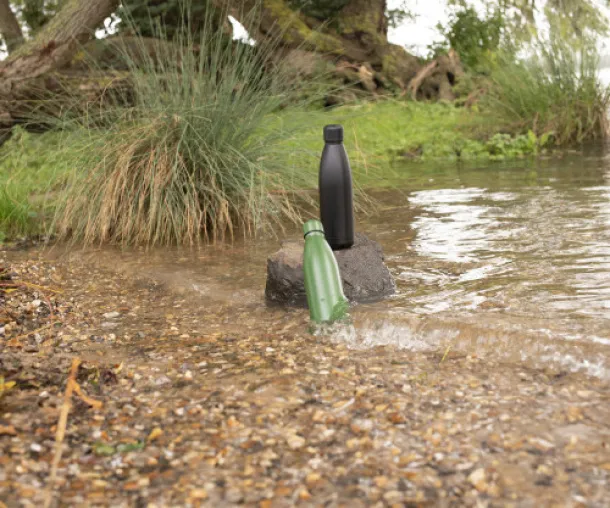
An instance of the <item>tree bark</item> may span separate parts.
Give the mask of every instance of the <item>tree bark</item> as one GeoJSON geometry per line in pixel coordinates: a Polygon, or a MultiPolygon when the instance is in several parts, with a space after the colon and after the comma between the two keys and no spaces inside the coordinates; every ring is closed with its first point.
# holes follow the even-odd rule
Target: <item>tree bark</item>
{"type": "Polygon", "coordinates": [[[74,56],[83,43],[93,36],[94,31],[118,6],[120,0],[69,0],[63,8],[42,30],[35,39],[21,46],[3,62],[0,62],[0,138],[16,124],[31,121],[33,109],[43,107],[50,93],[59,93],[60,82],[53,78],[53,72],[67,64],[74,56]]]}
{"type": "MultiPolygon", "coordinates": [[[[302,53],[308,51],[335,64],[336,74],[348,83],[359,83],[360,87],[372,93],[382,93],[386,90],[407,92],[410,83],[424,66],[418,59],[403,48],[388,41],[388,22],[386,12],[387,0],[346,0],[331,18],[320,19],[306,14],[292,9],[293,2],[284,0],[213,0],[232,7],[234,16],[245,21],[246,27],[256,40],[271,40],[284,50],[283,60],[288,62],[309,61],[302,53]],[[258,16],[254,18],[239,14],[249,12],[258,7],[260,11],[258,16]]],[[[424,77],[424,81],[417,86],[427,93],[421,92],[418,97],[427,98],[437,90],[451,88],[455,76],[459,76],[461,69],[459,61],[451,60],[459,67],[450,71],[451,77],[445,76],[441,67],[424,77]],[[434,86],[425,87],[427,79],[434,79],[434,86]]]]}
{"type": "Polygon", "coordinates": [[[10,7],[9,0],[0,0],[0,32],[6,44],[9,54],[11,53],[24,42],[24,39],[22,31],[17,19],[10,7]]]}

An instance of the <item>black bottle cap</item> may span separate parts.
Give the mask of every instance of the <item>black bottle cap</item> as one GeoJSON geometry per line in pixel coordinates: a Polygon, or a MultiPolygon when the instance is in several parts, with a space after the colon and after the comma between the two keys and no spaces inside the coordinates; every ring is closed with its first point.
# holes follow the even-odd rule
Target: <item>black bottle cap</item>
{"type": "Polygon", "coordinates": [[[343,131],[343,127],[340,125],[328,125],[324,127],[324,141],[328,143],[339,143],[343,142],[344,135],[343,131]]]}

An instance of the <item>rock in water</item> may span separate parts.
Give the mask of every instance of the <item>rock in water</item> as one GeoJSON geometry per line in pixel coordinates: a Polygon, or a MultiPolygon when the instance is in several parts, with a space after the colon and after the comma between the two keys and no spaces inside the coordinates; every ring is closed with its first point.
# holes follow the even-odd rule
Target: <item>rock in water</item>
{"type": "MultiPolygon", "coordinates": [[[[394,294],[395,290],[394,280],[384,262],[384,256],[380,245],[362,234],[356,233],[353,248],[334,252],[340,271],[345,295],[350,301],[361,302],[373,302],[394,294]]],[[[268,303],[293,306],[306,306],[306,295],[304,286],[303,265],[303,257],[304,241],[287,241],[283,243],[281,249],[269,257],[267,263],[267,280],[265,294],[268,303]]]]}

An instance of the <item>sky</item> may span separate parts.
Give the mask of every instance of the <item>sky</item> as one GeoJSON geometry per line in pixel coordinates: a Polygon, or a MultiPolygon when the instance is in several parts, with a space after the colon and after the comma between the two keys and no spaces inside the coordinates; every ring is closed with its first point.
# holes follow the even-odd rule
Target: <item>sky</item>
{"type": "MultiPolygon", "coordinates": [[[[391,42],[405,47],[411,52],[420,56],[426,56],[428,46],[442,39],[436,27],[439,22],[445,24],[449,18],[446,0],[410,0],[409,5],[411,9],[416,16],[416,20],[407,20],[400,26],[389,31],[388,37],[391,42]]],[[[403,0],[388,0],[388,9],[398,9],[403,2],[403,0]]]]}

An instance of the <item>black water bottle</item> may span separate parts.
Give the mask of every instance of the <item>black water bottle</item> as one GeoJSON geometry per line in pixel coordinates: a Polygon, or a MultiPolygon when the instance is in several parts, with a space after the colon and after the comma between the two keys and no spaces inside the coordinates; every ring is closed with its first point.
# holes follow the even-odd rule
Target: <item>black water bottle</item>
{"type": "Polygon", "coordinates": [[[350,164],[343,143],[343,128],[339,125],[327,125],[324,129],[324,137],[325,145],[321,159],[319,177],[319,187],[321,218],[327,242],[333,250],[337,250],[350,248],[354,242],[354,228],[352,178],[350,164]]]}

